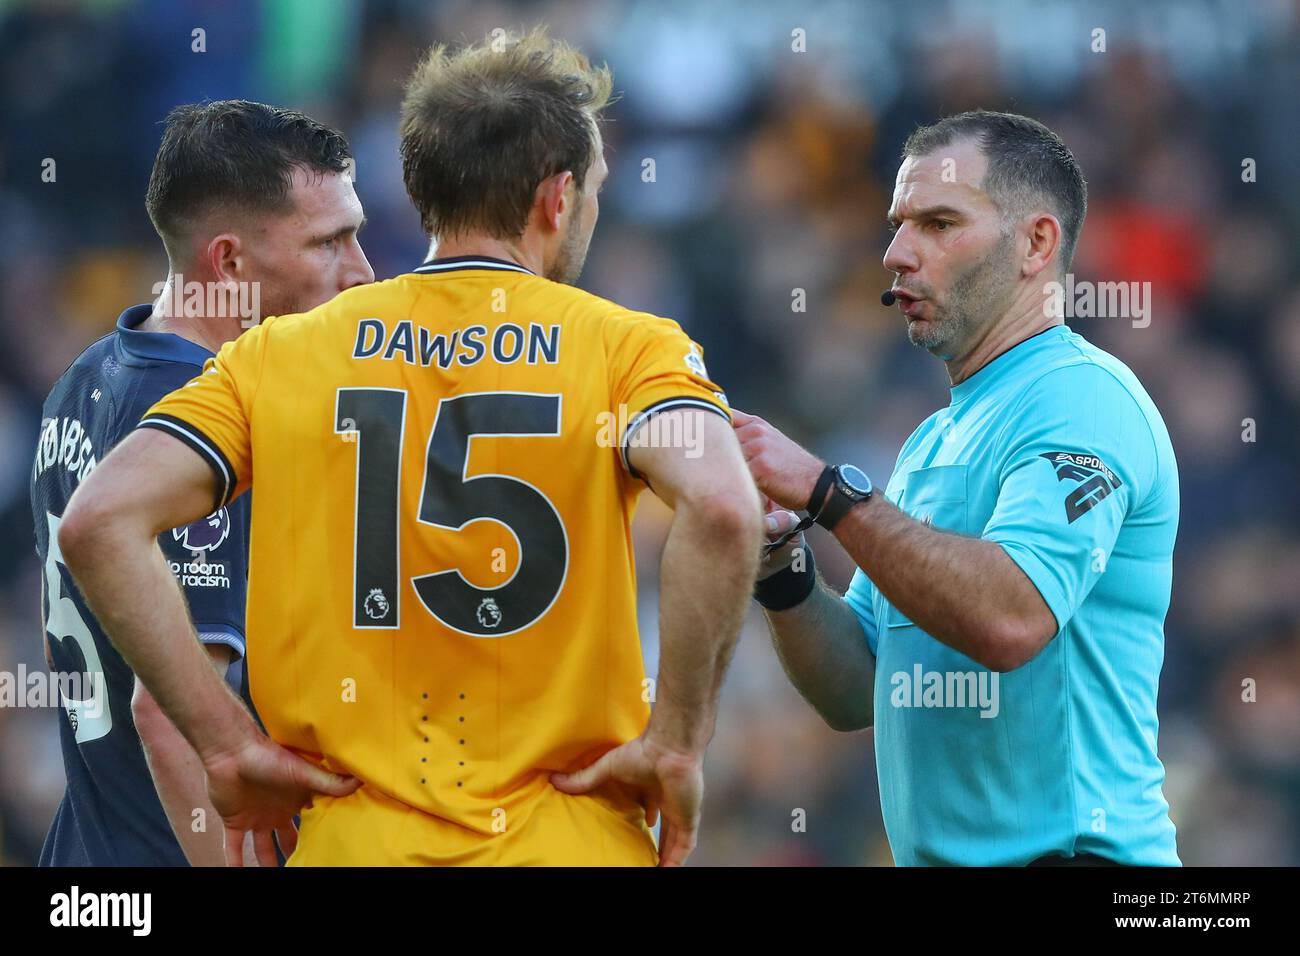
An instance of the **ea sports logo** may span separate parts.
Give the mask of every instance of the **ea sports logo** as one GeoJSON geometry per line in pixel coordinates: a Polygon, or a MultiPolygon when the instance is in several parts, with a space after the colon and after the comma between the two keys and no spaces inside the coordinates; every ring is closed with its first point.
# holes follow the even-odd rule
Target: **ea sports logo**
{"type": "Polygon", "coordinates": [[[496,628],[501,622],[503,614],[493,598],[489,597],[483,599],[477,610],[477,618],[480,625],[487,628],[496,628]]]}
{"type": "Polygon", "coordinates": [[[172,533],[175,540],[181,542],[184,548],[193,552],[214,551],[226,540],[230,532],[232,523],[227,510],[223,507],[211,515],[180,528],[174,529],[172,533]]]}
{"type": "Polygon", "coordinates": [[[383,619],[388,615],[390,608],[389,602],[382,590],[377,587],[369,591],[364,603],[364,609],[367,616],[373,619],[383,619]]]}

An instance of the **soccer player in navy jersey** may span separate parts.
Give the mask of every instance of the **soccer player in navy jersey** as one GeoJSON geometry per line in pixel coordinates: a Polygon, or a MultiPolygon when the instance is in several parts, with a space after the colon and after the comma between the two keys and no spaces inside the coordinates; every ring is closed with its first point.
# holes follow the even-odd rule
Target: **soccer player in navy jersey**
{"type": "MultiPolygon", "coordinates": [[[[357,239],[364,216],[353,187],[350,148],[344,135],[297,112],[244,100],[180,106],[169,114],[148,187],[146,207],[169,257],[169,275],[156,302],[127,308],[112,331],[85,350],[55,384],[46,401],[31,482],[37,549],[43,568],[43,605],[47,660],[60,677],[63,708],[59,726],[68,786],[41,852],[41,865],[222,865],[224,829],[210,803],[201,764],[102,632],[61,560],[57,532],[66,505],[78,484],[157,400],[199,374],[208,357],[266,315],[303,312],[375,277],[357,239]]],[[[197,631],[218,669],[237,687],[242,683],[249,516],[248,494],[187,527],[162,531],[157,540],[187,599],[197,631]]]]}

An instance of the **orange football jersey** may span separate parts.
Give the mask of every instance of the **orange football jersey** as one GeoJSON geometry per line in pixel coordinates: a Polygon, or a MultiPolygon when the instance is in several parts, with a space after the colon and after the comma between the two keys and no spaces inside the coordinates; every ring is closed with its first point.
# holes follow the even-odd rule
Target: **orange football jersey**
{"type": "MultiPolygon", "coordinates": [[[[251,695],[272,738],[364,783],[350,798],[319,798],[304,812],[300,844],[290,864],[653,864],[657,855],[640,806],[619,792],[569,797],[550,786],[550,773],[574,770],[643,731],[650,711],[637,627],[631,521],[643,483],[626,462],[626,443],[645,440],[655,411],[686,405],[729,417],[725,397],[708,377],[699,347],[671,320],[638,313],[499,259],[434,260],[397,278],[350,290],[308,313],[272,318],[224,346],[199,377],[159,402],[140,423],[176,435],[206,459],[216,473],[221,505],[250,487],[253,498],[247,633],[251,695]]],[[[689,430],[653,439],[690,444],[689,430]]]]}

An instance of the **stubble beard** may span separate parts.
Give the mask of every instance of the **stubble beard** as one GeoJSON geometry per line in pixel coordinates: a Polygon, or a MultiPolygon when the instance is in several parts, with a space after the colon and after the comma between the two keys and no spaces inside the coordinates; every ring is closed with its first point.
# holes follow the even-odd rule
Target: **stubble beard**
{"type": "Polygon", "coordinates": [[[546,278],[567,285],[576,285],[584,266],[589,244],[589,236],[583,237],[580,227],[580,215],[574,215],[570,221],[555,262],[546,274],[546,278]]]}
{"type": "Polygon", "coordinates": [[[955,279],[946,296],[952,306],[942,307],[930,299],[934,315],[923,326],[913,321],[908,322],[908,338],[910,343],[926,350],[946,361],[955,357],[964,342],[968,342],[973,331],[992,319],[995,301],[1008,282],[1007,269],[1013,235],[1003,234],[997,245],[983,258],[955,279]]]}

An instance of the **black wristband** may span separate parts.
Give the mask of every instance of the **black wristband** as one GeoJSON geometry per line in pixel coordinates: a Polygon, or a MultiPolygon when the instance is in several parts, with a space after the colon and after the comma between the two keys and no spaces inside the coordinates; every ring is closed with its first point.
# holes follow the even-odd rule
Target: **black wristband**
{"type": "Polygon", "coordinates": [[[802,547],[804,559],[804,571],[795,571],[792,565],[764,579],[756,581],[754,589],[754,598],[765,610],[780,611],[793,608],[808,598],[815,588],[816,582],[815,562],[811,548],[805,543],[802,547]]]}

